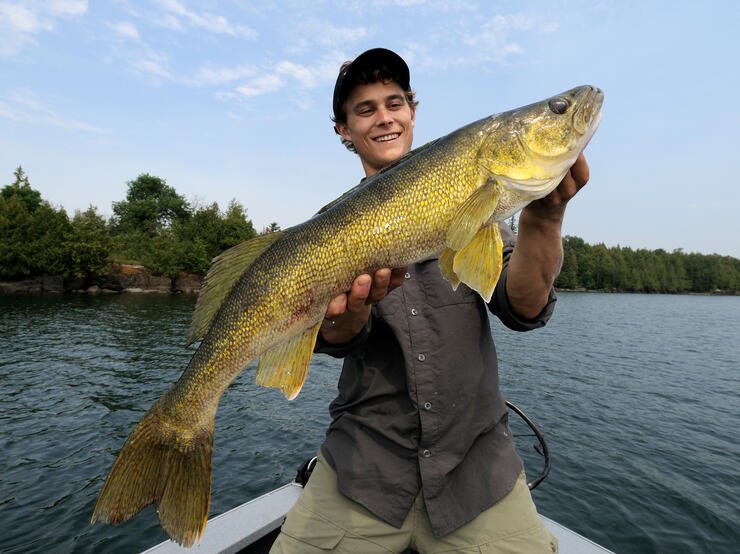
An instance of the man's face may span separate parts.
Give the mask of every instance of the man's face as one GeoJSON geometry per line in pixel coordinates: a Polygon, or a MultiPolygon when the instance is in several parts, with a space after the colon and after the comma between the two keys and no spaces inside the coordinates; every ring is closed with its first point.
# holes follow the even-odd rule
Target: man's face
{"type": "Polygon", "coordinates": [[[345,104],[347,124],[337,123],[336,128],[343,138],[353,143],[357,152],[360,157],[367,176],[371,176],[383,167],[410,151],[413,138],[414,112],[408,104],[403,90],[396,82],[364,84],[354,86],[345,104]]]}

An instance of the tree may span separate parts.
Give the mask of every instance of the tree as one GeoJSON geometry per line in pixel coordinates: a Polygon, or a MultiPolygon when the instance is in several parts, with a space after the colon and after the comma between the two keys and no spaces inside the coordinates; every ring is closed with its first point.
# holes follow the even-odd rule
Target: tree
{"type": "Polygon", "coordinates": [[[145,232],[153,237],[163,228],[168,228],[173,222],[186,220],[191,214],[191,209],[188,203],[174,188],[167,185],[164,179],[144,173],[139,175],[135,180],[128,182],[128,188],[126,200],[112,203],[117,230],[122,233],[136,230],[145,232]]]}
{"type": "Polygon", "coordinates": [[[277,222],[272,222],[269,226],[265,227],[263,234],[272,233],[280,231],[281,229],[277,222]]]}
{"type": "Polygon", "coordinates": [[[3,199],[8,200],[13,196],[17,196],[25,206],[29,213],[33,212],[42,204],[41,193],[31,187],[28,177],[24,172],[23,168],[19,165],[14,173],[15,177],[15,181],[11,184],[6,186],[0,191],[0,195],[3,199]]]}
{"type": "Polygon", "coordinates": [[[97,214],[97,207],[91,206],[84,212],[77,211],[71,222],[71,230],[68,247],[68,253],[70,264],[68,271],[71,276],[78,277],[102,277],[108,272],[108,257],[112,246],[112,242],[108,226],[104,218],[97,214]]]}

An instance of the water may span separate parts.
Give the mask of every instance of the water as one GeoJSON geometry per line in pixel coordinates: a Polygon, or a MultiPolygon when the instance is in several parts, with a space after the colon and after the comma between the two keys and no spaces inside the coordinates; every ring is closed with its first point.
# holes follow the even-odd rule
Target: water
{"type": "MultiPolygon", "coordinates": [[[[555,316],[545,329],[523,334],[508,331],[495,320],[492,324],[501,362],[502,387],[507,397],[524,409],[545,433],[554,463],[550,476],[533,494],[541,512],[617,552],[732,552],[740,542],[740,455],[738,394],[740,390],[740,297],[716,297],[561,293],[555,316]]],[[[151,507],[120,526],[88,525],[97,494],[118,450],[139,418],[179,375],[192,353],[182,345],[195,300],[189,297],[137,295],[90,296],[0,297],[0,520],[3,530],[1,552],[137,552],[165,539],[151,507]]],[[[316,452],[328,422],[327,406],[333,396],[339,373],[338,361],[316,355],[304,391],[290,404],[278,392],[254,386],[252,369],[244,372],[224,395],[216,420],[211,516],[292,480],[299,463],[316,452]]],[[[518,439],[531,477],[542,466],[527,437],[518,439]]]]}

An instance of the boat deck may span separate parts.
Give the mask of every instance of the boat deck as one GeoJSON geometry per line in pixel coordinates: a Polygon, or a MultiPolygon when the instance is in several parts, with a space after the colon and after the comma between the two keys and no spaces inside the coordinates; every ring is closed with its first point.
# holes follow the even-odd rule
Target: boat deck
{"type": "MultiPolygon", "coordinates": [[[[208,524],[200,543],[188,549],[183,548],[171,541],[166,541],[147,550],[143,554],[180,554],[184,553],[231,554],[236,553],[253,554],[267,552],[287,512],[297,500],[303,488],[298,483],[290,483],[211,519],[208,524]]],[[[602,554],[612,552],[546,517],[540,516],[550,532],[558,539],[560,552],[566,554],[602,554]]]]}

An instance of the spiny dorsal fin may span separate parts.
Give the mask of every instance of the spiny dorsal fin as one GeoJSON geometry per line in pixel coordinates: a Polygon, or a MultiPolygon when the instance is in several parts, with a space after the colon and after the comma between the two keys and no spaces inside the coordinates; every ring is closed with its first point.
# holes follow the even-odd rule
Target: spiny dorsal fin
{"type": "Polygon", "coordinates": [[[493,291],[501,273],[502,265],[502,251],[503,245],[500,231],[497,221],[490,224],[484,225],[475,235],[471,241],[454,256],[453,270],[460,280],[472,289],[477,291],[486,302],[490,302],[493,291]]]}
{"type": "Polygon", "coordinates": [[[456,253],[453,249],[447,248],[442,253],[439,258],[439,263],[441,271],[443,277],[450,282],[453,290],[456,290],[460,283],[460,278],[454,273],[453,267],[454,257],[456,253]]]}
{"type": "Polygon", "coordinates": [[[264,353],[260,358],[256,374],[256,381],[259,386],[272,387],[281,389],[288,400],[293,400],[299,393],[306,379],[309,366],[321,321],[288,341],[276,346],[264,353]]]}
{"type": "MultiPolygon", "coordinates": [[[[386,172],[418,153],[422,152],[439,140],[440,139],[435,139],[405,154],[381,169],[371,177],[373,178],[386,172]]],[[[315,215],[321,214],[350,196],[370,182],[368,178],[363,178],[359,184],[350,189],[339,197],[321,208],[315,215]]]]}
{"type": "Polygon", "coordinates": [[[482,225],[488,220],[493,213],[498,203],[500,196],[500,190],[495,180],[489,180],[475,190],[458,208],[447,231],[446,242],[448,246],[454,250],[459,251],[469,244],[482,225]]]}
{"type": "Polygon", "coordinates": [[[253,263],[255,259],[279,238],[285,231],[264,234],[235,246],[225,251],[215,258],[201,288],[187,337],[188,345],[204,337],[213,319],[224,299],[242,273],[253,263]]]}

